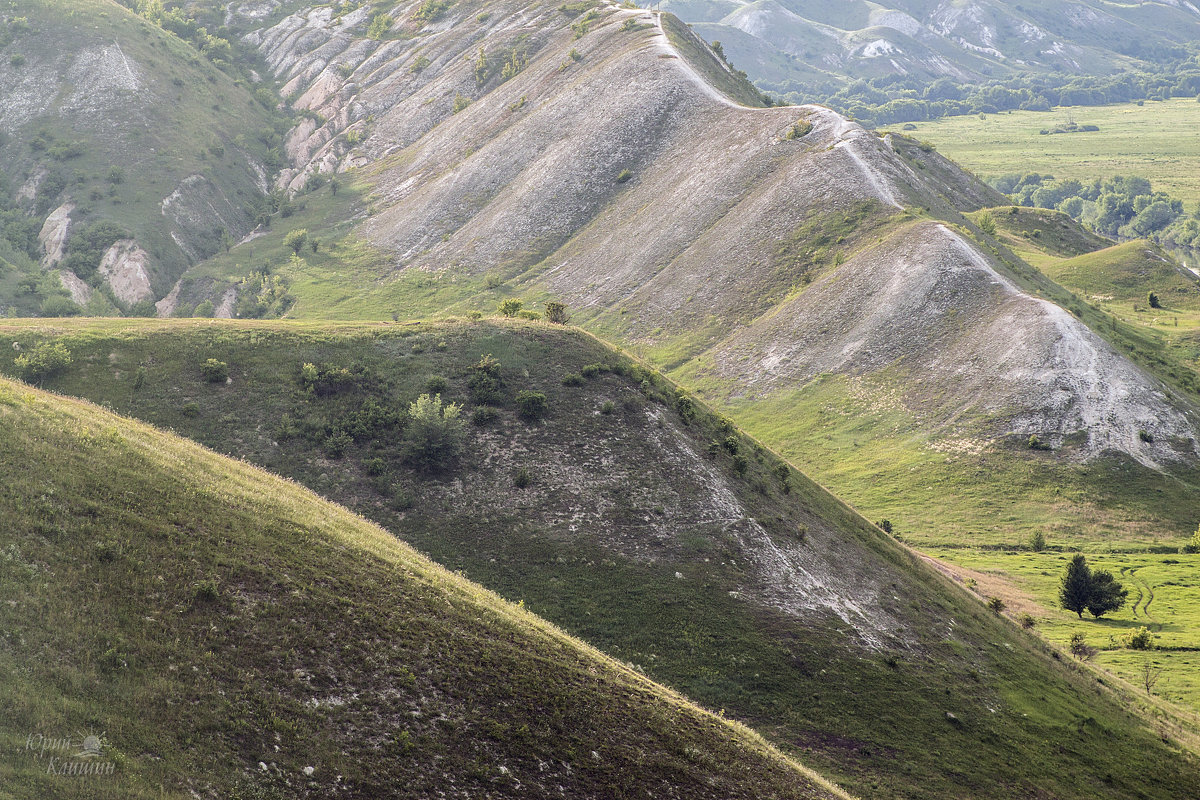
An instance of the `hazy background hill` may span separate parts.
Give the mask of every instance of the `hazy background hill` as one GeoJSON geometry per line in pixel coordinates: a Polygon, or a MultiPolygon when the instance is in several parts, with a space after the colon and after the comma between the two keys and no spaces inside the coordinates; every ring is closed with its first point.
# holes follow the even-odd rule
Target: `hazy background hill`
{"type": "MultiPolygon", "coordinates": [[[[1200,34],[1200,11],[1192,3],[1150,0],[1127,3],[1110,3],[1099,0],[1059,0],[1047,3],[1025,3],[994,0],[951,2],[944,0],[903,0],[881,4],[857,0],[833,3],[798,0],[735,2],[728,0],[668,0],[660,6],[692,24],[703,39],[720,41],[727,56],[759,85],[775,92],[814,99],[832,94],[856,80],[885,78],[914,79],[937,91],[913,94],[916,99],[959,99],[954,85],[976,84],[1023,75],[1042,75],[1057,81],[1061,76],[1096,76],[1129,69],[1152,69],[1188,55],[1187,45],[1200,34]]],[[[884,90],[892,81],[881,81],[877,87],[884,90]]]]}

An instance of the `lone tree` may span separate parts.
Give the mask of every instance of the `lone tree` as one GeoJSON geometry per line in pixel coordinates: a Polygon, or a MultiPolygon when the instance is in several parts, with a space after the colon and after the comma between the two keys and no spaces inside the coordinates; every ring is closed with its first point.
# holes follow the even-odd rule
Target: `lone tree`
{"type": "Polygon", "coordinates": [[[1158,295],[1154,291],[1149,291],[1147,297],[1147,301],[1150,308],[1157,309],[1162,308],[1161,301],[1158,295]]]}
{"type": "Polygon", "coordinates": [[[1111,611],[1117,610],[1124,604],[1128,591],[1121,586],[1108,571],[1100,570],[1093,573],[1082,554],[1076,554],[1068,565],[1062,579],[1059,593],[1060,605],[1065,609],[1075,612],[1081,618],[1085,609],[1098,618],[1111,611]]]}
{"type": "Polygon", "coordinates": [[[556,301],[547,301],[545,305],[545,317],[547,321],[556,324],[564,325],[568,323],[570,318],[567,307],[564,303],[556,301]]]}
{"type": "Polygon", "coordinates": [[[298,255],[307,242],[308,234],[306,229],[295,229],[286,234],[284,240],[285,245],[292,250],[295,255],[298,255]]]}

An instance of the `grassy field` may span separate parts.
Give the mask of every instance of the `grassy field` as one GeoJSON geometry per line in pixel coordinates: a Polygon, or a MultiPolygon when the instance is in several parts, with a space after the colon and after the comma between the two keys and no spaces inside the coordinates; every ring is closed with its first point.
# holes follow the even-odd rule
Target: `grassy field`
{"type": "Polygon", "coordinates": [[[980,116],[959,116],[917,123],[912,135],[935,145],[939,151],[982,177],[1031,172],[1050,173],[1056,177],[1087,180],[1119,174],[1143,176],[1151,180],[1155,189],[1166,191],[1192,208],[1200,198],[1200,151],[1196,146],[1195,132],[1200,125],[1200,104],[1193,99],[1175,98],[1164,102],[1146,101],[1144,105],[1128,104],[1094,107],[1066,107],[1047,112],[1018,111],[980,116]],[[1100,131],[1040,136],[1040,129],[1050,129],[1071,119],[1080,125],[1095,124],[1100,131]]]}
{"type": "Polygon", "coordinates": [[[0,796],[78,798],[191,797],[197,785],[225,797],[428,797],[450,784],[473,796],[529,796],[530,792],[601,798],[627,795],[646,785],[685,797],[846,797],[741,726],[707,713],[513,604],[428,561],[388,533],[295,484],[99,408],[0,379],[0,620],[3,624],[0,796]],[[56,772],[70,764],[96,765],[108,772],[79,775],[56,772]],[[76,754],[89,735],[96,743],[81,761],[76,754]],[[73,740],[39,752],[39,742],[73,740]]]}
{"type": "MultiPolygon", "coordinates": [[[[891,576],[889,611],[912,621],[904,643],[890,656],[847,647],[839,619],[808,620],[745,601],[747,574],[724,526],[687,522],[665,541],[655,531],[710,500],[683,462],[646,447],[671,430],[673,386],[584,333],[538,324],[492,320],[411,324],[74,320],[3,323],[3,334],[27,349],[46,336],[62,337],[74,355],[73,365],[46,385],[83,395],[282,473],[373,518],[431,556],[712,708],[723,708],[858,794],[919,798],[953,797],[966,786],[974,797],[1008,796],[1050,787],[1059,797],[1124,797],[1138,787],[1153,795],[1194,791],[1188,767],[1169,778],[1183,784],[1144,787],[1142,777],[1168,756],[1160,741],[1189,735],[1160,719],[1151,733],[1126,713],[1148,702],[1126,692],[1097,694],[1094,675],[1054,658],[1043,642],[984,609],[983,603],[912,567],[913,559],[819,488],[795,475],[790,493],[780,491],[772,453],[743,438],[749,468],[732,485],[735,498],[775,536],[804,523],[809,541],[854,548],[854,560],[891,576]],[[442,376],[447,397],[471,404],[464,387],[470,366],[488,351],[504,364],[505,395],[490,426],[478,432],[459,465],[439,474],[421,474],[396,457],[397,433],[390,429],[356,439],[336,458],[323,447],[328,424],[357,418],[367,403],[402,404],[442,376]],[[367,366],[373,379],[360,392],[310,396],[298,384],[300,362],[367,366]],[[511,394],[526,387],[546,392],[551,413],[534,427],[514,415],[511,394]],[[199,363],[210,356],[228,362],[231,384],[209,384],[200,377],[199,363]],[[1071,748],[1073,768],[1090,777],[1067,784],[1056,747],[1071,748]],[[613,368],[573,386],[561,381],[592,362],[613,368]],[[1110,734],[1077,740],[1083,719],[1096,719],[1110,734]],[[577,508],[614,508],[611,519],[580,522],[577,508]],[[517,491],[511,477],[524,465],[532,486],[517,491]],[[630,484],[603,484],[592,475],[630,475],[630,484]],[[648,545],[650,560],[621,554],[648,545]],[[375,458],[385,465],[380,476],[367,473],[375,458]],[[945,638],[946,619],[954,619],[954,636],[945,638]]],[[[733,462],[720,439],[725,423],[702,407],[682,433],[698,453],[716,439],[715,465],[729,471],[733,462]]]]}

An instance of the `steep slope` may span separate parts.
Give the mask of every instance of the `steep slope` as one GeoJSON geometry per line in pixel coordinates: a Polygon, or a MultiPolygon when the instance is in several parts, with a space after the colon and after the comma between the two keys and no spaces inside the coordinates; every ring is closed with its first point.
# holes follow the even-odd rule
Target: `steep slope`
{"type": "Polygon", "coordinates": [[[26,355],[53,340],[70,349],[72,365],[45,379],[47,387],[88,396],[294,478],[380,522],[409,543],[712,708],[722,708],[861,795],[915,798],[1003,797],[1040,791],[1064,798],[1188,795],[1200,788],[1198,768],[1122,707],[1126,700],[1055,658],[1040,641],[993,614],[760,445],[644,367],[575,329],[493,320],[392,325],[191,322],[7,324],[3,329],[26,355]],[[409,403],[430,390],[464,406],[473,421],[461,455],[429,465],[413,458],[409,403]],[[521,414],[520,392],[544,393],[546,413],[538,420],[521,414]],[[208,357],[227,363],[227,381],[206,382],[200,368],[208,357]],[[479,379],[481,356],[495,358],[494,384],[479,379]],[[1080,737],[1079,722],[1087,718],[1106,733],[1080,737]]]}
{"type": "MultiPolygon", "coordinates": [[[[161,299],[186,267],[242,238],[254,226],[254,205],[266,192],[278,116],[271,109],[274,90],[264,89],[267,106],[187,42],[109,0],[28,0],[0,17],[0,212],[4,212],[4,236],[12,246],[40,263],[41,270],[28,274],[37,290],[0,293],[0,307],[32,310],[57,290],[93,313],[110,313],[161,299]],[[58,280],[42,281],[39,272],[58,272],[58,280]]],[[[46,313],[63,313],[61,302],[46,313]]]]}
{"type": "Polygon", "coordinates": [[[767,0],[737,4],[691,0],[679,3],[668,0],[661,7],[694,24],[705,38],[734,44],[726,52],[757,81],[765,80],[782,90],[841,83],[886,75],[940,77],[966,82],[1005,77],[1021,72],[1101,74],[1154,61],[1195,37],[1200,29],[1200,11],[1191,3],[1155,2],[1114,3],[1092,0],[1024,4],[1000,0],[897,0],[883,5],[865,2],[809,2],[805,0],[767,0]],[[790,61],[792,69],[777,67],[790,61]],[[738,34],[753,37],[745,42],[738,34]]]}
{"type": "MultiPolygon", "coordinates": [[[[715,375],[717,398],[755,374],[754,396],[785,391],[824,370],[857,377],[877,373],[900,357],[935,365],[898,374],[907,409],[932,412],[936,433],[953,438],[1043,437],[1085,459],[1114,449],[1147,466],[1196,462],[1191,404],[1171,397],[1157,380],[1130,364],[1085,325],[1019,283],[1001,256],[976,244],[960,212],[999,203],[1001,198],[926,148],[899,137],[879,137],[820,107],[750,109],[735,104],[707,76],[720,76],[734,92],[738,81],[705,46],[670,17],[614,7],[566,9],[494,3],[484,12],[456,4],[430,23],[414,5],[401,4],[393,14],[403,37],[382,42],[361,38],[365,15],[333,18],[329,9],[305,10],[249,35],[302,105],[328,120],[321,129],[299,128],[291,141],[313,143],[297,150],[293,188],[307,171],[355,168],[370,175],[370,214],[357,230],[387,255],[394,282],[405,287],[430,279],[440,285],[428,308],[443,307],[458,296],[477,309],[512,291],[560,297],[578,310],[576,319],[604,335],[635,345],[659,363],[690,377],[715,375]],[[1020,330],[1024,347],[997,346],[995,331],[1020,330]],[[832,304],[846,316],[812,315],[807,311],[832,304]],[[876,295],[885,276],[893,284],[885,303],[876,295]],[[359,133],[352,148],[340,130],[359,133]],[[1154,427],[1153,443],[1137,435],[1154,427]]],[[[302,296],[296,313],[346,314],[361,301],[348,291],[347,302],[306,309],[302,296]]],[[[401,308],[427,292],[397,293],[401,308]]]]}
{"type": "Polygon", "coordinates": [[[104,797],[577,797],[846,798],[844,794],[773,750],[745,729],[703,711],[542,621],[423,558],[380,529],[286,481],[106,411],[0,379],[0,565],[4,645],[0,652],[5,712],[0,727],[9,756],[0,767],[6,797],[104,797]]]}

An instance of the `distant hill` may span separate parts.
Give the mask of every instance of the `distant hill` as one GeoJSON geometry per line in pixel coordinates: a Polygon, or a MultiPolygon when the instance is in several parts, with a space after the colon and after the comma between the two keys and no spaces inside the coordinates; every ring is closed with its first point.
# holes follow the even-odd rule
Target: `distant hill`
{"type": "MultiPolygon", "coordinates": [[[[955,586],[769,451],[656,373],[578,330],[521,321],[482,320],[411,324],[211,321],[18,323],[0,325],[0,333],[29,353],[40,343],[58,342],[69,348],[73,362],[44,385],[111,406],[287,476],[373,519],[416,548],[704,704],[752,725],[782,748],[859,795],[911,798],[1006,797],[1035,788],[1060,798],[1177,797],[1200,791],[1200,773],[1124,707],[1125,697],[1062,663],[1041,640],[987,609],[982,598],[955,586]],[[409,452],[412,401],[430,390],[465,408],[466,445],[457,457],[425,465],[409,452]],[[545,395],[544,414],[523,415],[521,392],[545,395]],[[207,381],[201,367],[210,357],[226,364],[226,381],[207,381]],[[1082,719],[1092,719],[1103,734],[1078,734],[1082,719]],[[478,365],[490,354],[496,365],[484,382],[478,365]]],[[[3,357],[0,369],[13,370],[14,357],[3,357]]]]}
{"type": "Polygon", "coordinates": [[[759,0],[753,3],[724,0],[666,0],[661,7],[677,14],[707,40],[720,40],[729,59],[761,86],[779,92],[828,91],[851,81],[885,76],[916,77],[928,82],[944,77],[955,83],[976,83],[1025,73],[1095,75],[1162,63],[1185,53],[1184,46],[1200,37],[1200,10],[1190,3],[1165,0],[1113,3],[1098,0],[1056,0],[1044,3],[1024,3],[1007,0],[893,0],[885,5],[859,0],[832,3],[815,0],[759,0]]]}
{"type": "Polygon", "coordinates": [[[754,734],[695,706],[541,620],[435,564],[361,518],[277,477],[103,410],[0,378],[0,613],[6,642],[0,653],[4,795],[14,797],[94,798],[267,797],[425,798],[449,792],[491,798],[565,795],[603,800],[617,796],[828,799],[849,797],[771,748],[754,734]]]}
{"type": "MultiPolygon", "coordinates": [[[[292,124],[277,111],[274,88],[251,85],[242,73],[252,71],[214,30],[185,39],[109,0],[25,0],[0,14],[0,257],[10,266],[0,270],[0,309],[23,314],[154,312],[153,303],[163,297],[186,268],[240,240],[254,227],[256,214],[266,206],[270,175],[280,166],[281,134],[292,124]],[[207,35],[206,53],[195,44],[207,35]]],[[[199,26],[174,25],[184,35],[199,26]]]]}

